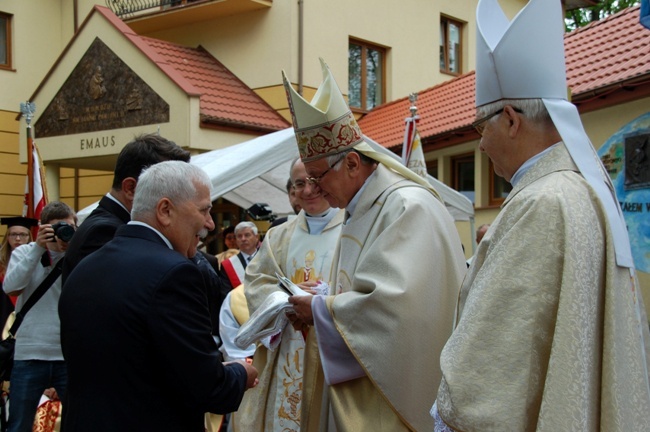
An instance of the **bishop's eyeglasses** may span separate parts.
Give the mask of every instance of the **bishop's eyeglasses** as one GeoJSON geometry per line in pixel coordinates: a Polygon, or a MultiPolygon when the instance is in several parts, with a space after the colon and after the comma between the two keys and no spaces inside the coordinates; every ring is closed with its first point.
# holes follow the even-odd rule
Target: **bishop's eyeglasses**
{"type": "MultiPolygon", "coordinates": [[[[492,118],[500,114],[504,111],[505,107],[504,107],[486,116],[479,119],[472,123],[472,127],[482,136],[484,131],[486,122],[492,118]]],[[[512,107],[514,111],[518,113],[523,114],[523,112],[520,108],[512,107]]]]}
{"type": "Polygon", "coordinates": [[[332,165],[329,165],[327,169],[317,177],[306,177],[304,181],[302,180],[297,180],[293,182],[293,186],[296,191],[300,191],[304,189],[307,183],[311,185],[319,185],[320,183],[327,173],[337,165],[345,158],[346,154],[344,154],[336,160],[332,165]]]}

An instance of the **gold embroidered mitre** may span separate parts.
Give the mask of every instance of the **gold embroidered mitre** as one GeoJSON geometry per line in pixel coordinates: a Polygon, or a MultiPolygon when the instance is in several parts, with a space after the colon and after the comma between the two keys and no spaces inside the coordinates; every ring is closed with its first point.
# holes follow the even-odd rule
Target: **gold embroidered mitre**
{"type": "Polygon", "coordinates": [[[320,58],[323,75],[323,81],[310,103],[295,91],[283,70],[283,80],[286,92],[300,155],[303,162],[312,161],[350,149],[364,140],[359,127],[328,67],[320,58]]]}

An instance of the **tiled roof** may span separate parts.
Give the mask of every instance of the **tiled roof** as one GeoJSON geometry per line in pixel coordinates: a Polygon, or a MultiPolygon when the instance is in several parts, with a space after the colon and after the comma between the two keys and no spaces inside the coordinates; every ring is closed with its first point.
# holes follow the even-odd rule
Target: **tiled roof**
{"type": "MultiPolygon", "coordinates": [[[[418,98],[415,103],[420,120],[417,127],[421,138],[437,135],[464,127],[468,128],[475,119],[475,74],[473,71],[418,93],[418,98]]],[[[411,101],[406,97],[378,107],[367,114],[358,122],[362,132],[374,140],[389,148],[402,144],[405,130],[405,119],[410,116],[411,101]]]]}
{"type": "MultiPolygon", "coordinates": [[[[625,83],[628,87],[636,82],[646,84],[650,83],[650,31],[639,25],[639,7],[632,7],[565,35],[565,52],[568,84],[572,91],[573,100],[577,103],[588,98],[590,94],[610,88],[615,91],[617,84],[625,83]]],[[[423,140],[443,135],[468,132],[475,117],[475,73],[471,72],[420,92],[416,104],[420,118],[418,129],[423,140]]],[[[403,98],[375,108],[358,121],[364,134],[389,148],[401,146],[404,133],[404,120],[409,114],[409,98],[403,98]]]]}
{"type": "Polygon", "coordinates": [[[200,97],[200,114],[202,122],[229,127],[250,129],[268,132],[283,129],[289,126],[288,122],[260,97],[202,47],[192,48],[160,40],[137,35],[113,13],[107,7],[95,6],[95,10],[100,13],[135,45],[187,94],[200,97]]]}
{"type": "Polygon", "coordinates": [[[639,24],[639,7],[632,7],[576,30],[565,36],[565,53],[568,83],[574,95],[578,95],[650,73],[650,31],[639,24]]]}
{"type": "Polygon", "coordinates": [[[289,126],[288,122],[252,90],[202,47],[194,48],[187,47],[156,39],[140,37],[147,43],[170,65],[195,87],[200,95],[200,110],[202,121],[210,123],[225,125],[236,127],[239,125],[273,131],[283,129],[289,126]]]}

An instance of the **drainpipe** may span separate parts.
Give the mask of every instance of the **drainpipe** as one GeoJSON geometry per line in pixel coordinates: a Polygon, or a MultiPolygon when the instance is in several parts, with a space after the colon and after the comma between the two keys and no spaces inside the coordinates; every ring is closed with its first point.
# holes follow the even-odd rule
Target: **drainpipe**
{"type": "Polygon", "coordinates": [[[299,18],[298,27],[298,94],[303,95],[303,40],[304,20],[303,16],[304,0],[298,0],[298,20],[299,18]]]}
{"type": "Polygon", "coordinates": [[[74,0],[73,3],[73,18],[74,32],[76,35],[76,31],[78,30],[78,0],[74,0]]]}

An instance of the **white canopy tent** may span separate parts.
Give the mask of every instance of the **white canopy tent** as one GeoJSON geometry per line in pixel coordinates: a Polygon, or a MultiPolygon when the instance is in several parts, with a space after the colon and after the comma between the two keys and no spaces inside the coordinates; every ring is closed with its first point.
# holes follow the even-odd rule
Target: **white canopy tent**
{"type": "MultiPolygon", "coordinates": [[[[267,203],[276,214],[285,215],[292,212],[289,204],[285,187],[289,174],[289,163],[299,155],[292,127],[269,134],[226,148],[212,151],[192,157],[191,162],[203,168],[210,176],[213,188],[212,195],[213,200],[221,196],[245,209],[257,202],[267,203]]],[[[429,176],[429,181],[440,194],[454,219],[458,221],[467,221],[475,215],[471,201],[461,194],[433,177],[429,176]]],[[[398,156],[366,137],[366,139],[375,149],[400,160],[398,156]]]]}
{"type": "MultiPolygon", "coordinates": [[[[286,190],[286,183],[289,176],[289,163],[299,155],[292,127],[265,135],[230,147],[211,151],[192,157],[191,163],[203,168],[208,174],[212,183],[212,200],[222,197],[243,208],[248,208],[257,203],[267,203],[276,215],[283,216],[292,213],[286,190]]],[[[473,221],[474,211],[471,201],[461,194],[433,177],[429,176],[429,181],[437,190],[442,197],[448,210],[456,221],[473,221]]],[[[370,139],[365,138],[377,150],[385,153],[400,161],[399,157],[370,139]]],[[[77,213],[81,221],[98,203],[93,204],[77,213]]]]}

